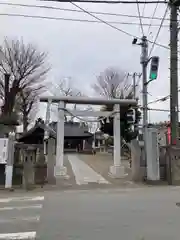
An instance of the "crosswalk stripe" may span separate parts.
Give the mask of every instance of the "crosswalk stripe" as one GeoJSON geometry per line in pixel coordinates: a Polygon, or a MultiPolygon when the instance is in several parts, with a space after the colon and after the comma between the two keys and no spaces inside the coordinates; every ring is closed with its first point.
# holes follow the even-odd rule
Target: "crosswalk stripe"
{"type": "Polygon", "coordinates": [[[35,239],[36,235],[36,232],[21,232],[17,233],[10,233],[0,234],[0,239],[7,240],[21,240],[30,239],[32,239],[30,240],[35,239]]]}
{"type": "Polygon", "coordinates": [[[5,218],[0,219],[0,224],[3,223],[13,222],[17,221],[21,221],[34,222],[38,222],[40,220],[40,216],[35,216],[33,217],[15,217],[8,219],[3,219],[5,218]]]}
{"type": "Polygon", "coordinates": [[[31,209],[41,209],[42,208],[42,204],[38,204],[40,205],[35,205],[23,206],[19,206],[5,207],[0,208],[0,211],[12,210],[16,210],[31,209]]]}
{"type": "Polygon", "coordinates": [[[18,202],[21,201],[19,202],[24,201],[43,201],[44,200],[44,196],[38,196],[36,197],[20,197],[6,198],[2,198],[0,199],[0,203],[8,203],[14,201],[18,202]]]}
{"type": "MultiPolygon", "coordinates": [[[[15,210],[25,210],[42,209],[43,205],[44,204],[35,204],[35,202],[40,203],[44,200],[44,196],[27,196],[23,197],[16,197],[0,198],[0,211],[1,213],[6,211],[15,210]]],[[[38,214],[32,214],[36,216],[21,216],[25,214],[23,214],[25,212],[21,212],[23,213],[19,215],[20,211],[17,216],[12,216],[4,218],[0,215],[1,216],[0,221],[1,229],[4,225],[2,224],[11,224],[18,223],[18,225],[22,222],[30,223],[31,224],[36,223],[40,221],[40,216],[36,215],[38,214]]],[[[0,233],[0,239],[7,240],[17,240],[19,239],[24,240],[28,239],[30,240],[34,240],[36,237],[36,231],[26,232],[17,232],[16,234],[16,228],[14,232],[15,233],[0,233]]]]}

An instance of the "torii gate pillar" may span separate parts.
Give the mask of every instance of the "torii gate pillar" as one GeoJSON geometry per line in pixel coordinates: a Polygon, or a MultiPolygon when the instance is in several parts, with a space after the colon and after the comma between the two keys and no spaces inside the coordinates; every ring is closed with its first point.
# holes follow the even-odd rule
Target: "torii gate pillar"
{"type": "Polygon", "coordinates": [[[113,129],[114,133],[114,151],[113,158],[114,162],[112,166],[110,167],[109,171],[109,175],[113,178],[121,178],[125,176],[126,176],[125,171],[125,169],[123,165],[122,166],[121,157],[121,137],[120,120],[120,104],[115,104],[114,107],[115,114],[114,119],[113,129]]]}
{"type": "Polygon", "coordinates": [[[65,105],[64,101],[60,101],[58,107],[58,114],[57,129],[56,146],[56,163],[54,169],[54,173],[55,177],[68,177],[67,174],[67,169],[64,165],[64,109],[65,105]]]}

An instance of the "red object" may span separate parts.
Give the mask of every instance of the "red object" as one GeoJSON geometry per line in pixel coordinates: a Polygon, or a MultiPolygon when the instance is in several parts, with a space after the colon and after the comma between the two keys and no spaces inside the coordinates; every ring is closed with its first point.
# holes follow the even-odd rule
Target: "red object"
{"type": "MultiPolygon", "coordinates": [[[[170,144],[171,142],[171,131],[170,127],[167,128],[167,132],[168,144],[170,144]]],[[[176,143],[172,143],[174,144],[176,144],[176,143]]],[[[176,140],[174,141],[176,142],[176,140]]]]}
{"type": "MultiPolygon", "coordinates": [[[[168,144],[171,144],[171,129],[169,126],[167,129],[167,132],[168,144]]],[[[177,143],[175,138],[172,143],[174,145],[178,144],[177,143]]]]}

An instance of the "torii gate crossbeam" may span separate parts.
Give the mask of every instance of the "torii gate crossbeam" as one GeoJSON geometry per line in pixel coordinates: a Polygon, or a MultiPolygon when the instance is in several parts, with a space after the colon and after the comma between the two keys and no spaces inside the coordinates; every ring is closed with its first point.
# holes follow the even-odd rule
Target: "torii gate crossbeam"
{"type": "Polygon", "coordinates": [[[137,105],[137,101],[133,99],[118,99],[114,98],[110,99],[99,98],[81,97],[61,96],[63,97],[46,96],[42,96],[41,98],[40,96],[40,102],[46,102],[50,101],[53,103],[58,103],[62,101],[66,103],[73,104],[80,104],[97,105],[106,105],[120,104],[121,106],[124,105],[130,105],[135,106],[137,105]]]}

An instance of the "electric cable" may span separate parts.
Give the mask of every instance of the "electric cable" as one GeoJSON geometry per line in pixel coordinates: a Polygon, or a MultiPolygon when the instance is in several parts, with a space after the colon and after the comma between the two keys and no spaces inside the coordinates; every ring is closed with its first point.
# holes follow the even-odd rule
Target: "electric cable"
{"type": "MultiPolygon", "coordinates": [[[[103,24],[102,22],[94,20],[81,19],[71,18],[55,17],[41,16],[37,15],[39,16],[29,15],[20,14],[6,13],[8,14],[4,13],[0,13],[0,16],[5,16],[20,17],[31,18],[40,19],[55,20],[70,21],[75,22],[90,23],[94,23],[103,24]]],[[[128,22],[114,21],[108,21],[106,22],[111,24],[128,25],[132,25],[139,26],[139,23],[128,22]]],[[[145,26],[149,26],[149,24],[142,24],[145,26]]],[[[152,26],[156,27],[160,25],[159,24],[155,25],[152,26]]],[[[167,25],[163,25],[163,27],[170,27],[167,25]]]]}
{"type": "Polygon", "coordinates": [[[152,15],[152,16],[149,27],[147,32],[149,33],[146,35],[149,35],[150,29],[154,18],[157,10],[158,6],[159,3],[156,4],[153,14],[152,15]]]}
{"type": "Polygon", "coordinates": [[[150,57],[155,45],[156,45],[156,42],[159,36],[163,23],[165,18],[168,11],[168,4],[165,10],[164,16],[163,17],[159,28],[153,43],[149,53],[149,57],[150,57]]]}
{"type": "Polygon", "coordinates": [[[141,31],[143,36],[144,36],[144,32],[142,22],[141,16],[139,15],[141,15],[140,12],[139,3],[138,5],[139,1],[137,0],[136,0],[137,4],[137,7],[139,19],[141,31]]]}
{"type": "MultiPolygon", "coordinates": [[[[69,12],[73,12],[84,13],[82,10],[66,8],[55,7],[53,6],[37,5],[21,4],[17,3],[1,2],[0,1],[0,5],[4,5],[20,7],[37,8],[47,9],[61,11],[69,12]]],[[[118,13],[105,12],[93,11],[89,11],[90,13],[98,15],[106,15],[111,16],[124,17],[135,18],[139,18],[139,16],[137,15],[124,14],[118,13]]],[[[147,16],[143,16],[143,13],[141,17],[143,19],[149,19],[162,20],[162,18],[157,17],[147,16]]],[[[171,20],[167,18],[165,20],[169,21],[171,20]]]]}
{"type": "MultiPolygon", "coordinates": [[[[82,3],[89,3],[104,4],[121,4],[119,3],[124,4],[136,4],[136,1],[131,1],[115,0],[74,0],[71,2],[82,3]]],[[[70,1],[66,0],[41,0],[39,1],[54,2],[67,3],[70,1]]],[[[153,1],[140,1],[139,4],[145,4],[143,3],[150,4],[154,4],[158,2],[155,0],[153,1]]],[[[165,4],[169,3],[166,1],[159,1],[159,3],[165,4]]]]}
{"type": "MultiPolygon", "coordinates": [[[[125,34],[134,38],[141,40],[141,38],[136,36],[134,36],[134,35],[119,28],[115,26],[110,24],[111,23],[108,23],[100,18],[94,15],[88,11],[74,3],[75,2],[69,1],[70,3],[81,10],[85,13],[100,21],[105,24],[112,28],[125,34]]],[[[167,46],[160,44],[155,41],[153,42],[149,40],[147,40],[148,42],[153,43],[153,44],[164,48],[169,50],[171,49],[167,46]]]]}

